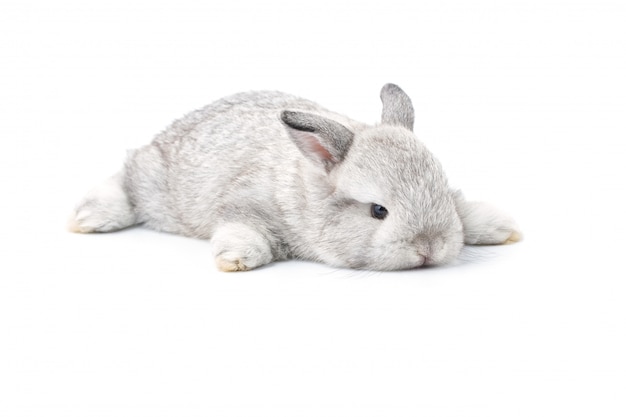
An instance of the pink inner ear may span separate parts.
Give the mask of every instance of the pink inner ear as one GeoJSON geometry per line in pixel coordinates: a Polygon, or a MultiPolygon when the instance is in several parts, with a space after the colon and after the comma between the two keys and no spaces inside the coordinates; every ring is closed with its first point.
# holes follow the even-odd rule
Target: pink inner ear
{"type": "Polygon", "coordinates": [[[329,150],[322,145],[319,137],[313,133],[300,131],[294,129],[290,129],[290,133],[295,142],[302,152],[308,157],[314,160],[322,162],[323,161],[328,161],[332,163],[336,162],[329,150]]]}
{"type": "Polygon", "coordinates": [[[332,156],[327,149],[322,146],[317,140],[314,140],[309,142],[309,146],[310,146],[312,151],[316,153],[324,160],[333,160],[332,156]]]}

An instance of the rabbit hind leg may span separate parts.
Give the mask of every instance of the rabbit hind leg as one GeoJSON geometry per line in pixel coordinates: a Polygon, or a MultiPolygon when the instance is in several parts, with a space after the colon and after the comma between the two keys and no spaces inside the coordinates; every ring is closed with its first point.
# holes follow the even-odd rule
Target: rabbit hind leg
{"type": "Polygon", "coordinates": [[[123,187],[124,173],[120,172],[93,189],[78,203],[71,215],[68,224],[68,229],[73,232],[78,233],[109,232],[119,230],[134,225],[137,221],[137,216],[133,207],[123,187]]]}
{"type": "Polygon", "coordinates": [[[470,201],[466,201],[460,192],[455,195],[457,211],[463,224],[465,244],[472,245],[493,245],[510,244],[522,240],[522,235],[516,223],[507,215],[487,203],[470,201]]]}

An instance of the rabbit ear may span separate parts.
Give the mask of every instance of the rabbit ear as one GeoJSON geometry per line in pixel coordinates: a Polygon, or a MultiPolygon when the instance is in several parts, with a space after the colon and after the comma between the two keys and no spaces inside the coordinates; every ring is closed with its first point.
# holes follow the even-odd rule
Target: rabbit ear
{"type": "Polygon", "coordinates": [[[323,165],[328,172],[335,165],[343,160],[348,150],[352,143],[354,133],[343,125],[335,121],[321,116],[307,113],[284,110],[281,114],[281,120],[286,125],[288,133],[293,141],[304,155],[315,162],[323,165]]]}
{"type": "Polygon", "coordinates": [[[411,100],[409,97],[401,88],[394,84],[386,84],[382,89],[380,95],[383,104],[382,117],[382,123],[385,124],[402,126],[412,131],[414,123],[414,111],[411,100]]]}

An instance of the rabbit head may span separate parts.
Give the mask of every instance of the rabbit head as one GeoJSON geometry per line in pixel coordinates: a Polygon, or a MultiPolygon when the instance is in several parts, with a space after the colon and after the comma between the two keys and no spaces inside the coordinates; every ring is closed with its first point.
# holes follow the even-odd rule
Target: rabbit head
{"type": "Polygon", "coordinates": [[[386,84],[381,91],[383,106],[381,124],[373,127],[354,129],[329,117],[296,111],[282,111],[281,118],[292,140],[306,157],[323,171],[320,188],[329,191],[320,197],[317,193],[315,238],[317,258],[332,265],[377,270],[406,269],[449,262],[457,256],[463,244],[462,224],[456,210],[454,196],[440,164],[413,133],[414,111],[409,97],[396,85],[386,84]]]}

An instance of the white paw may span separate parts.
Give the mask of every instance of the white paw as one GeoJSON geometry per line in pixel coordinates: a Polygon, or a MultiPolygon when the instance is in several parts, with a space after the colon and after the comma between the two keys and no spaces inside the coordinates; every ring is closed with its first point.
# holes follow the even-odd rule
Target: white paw
{"type": "Polygon", "coordinates": [[[238,223],[229,223],[218,228],[214,234],[211,241],[217,267],[221,270],[225,272],[245,271],[253,269],[271,262],[273,258],[269,243],[260,233],[246,225],[238,223]]]}
{"type": "Polygon", "coordinates": [[[101,222],[93,218],[91,210],[86,208],[82,208],[81,209],[79,205],[74,211],[69,218],[67,226],[69,231],[76,233],[88,233],[95,232],[99,227],[101,222]]]}
{"type": "Polygon", "coordinates": [[[134,210],[121,186],[121,179],[118,174],[108,180],[104,183],[90,191],[87,195],[76,207],[70,217],[68,224],[68,229],[73,232],[79,233],[106,232],[117,230],[127,227],[135,223],[136,217],[134,210]]]}
{"type": "Polygon", "coordinates": [[[224,272],[229,272],[246,271],[252,269],[245,263],[250,261],[245,260],[241,255],[231,252],[227,252],[215,257],[216,264],[219,269],[224,272]]]}
{"type": "Polygon", "coordinates": [[[479,230],[474,230],[470,233],[465,233],[465,243],[471,245],[492,245],[511,244],[522,240],[522,233],[513,225],[497,225],[493,224],[488,227],[484,227],[479,230]]]}
{"type": "Polygon", "coordinates": [[[457,201],[457,210],[462,221],[464,230],[464,240],[466,244],[473,245],[495,245],[515,243],[522,239],[522,235],[518,227],[513,219],[487,203],[477,202],[470,202],[459,199],[457,201]]]}
{"type": "Polygon", "coordinates": [[[83,205],[77,207],[70,217],[67,226],[69,231],[77,233],[109,232],[121,229],[127,227],[133,223],[131,219],[135,216],[129,213],[132,209],[129,205],[124,207],[116,207],[113,205],[108,205],[101,203],[87,202],[83,205]]]}

